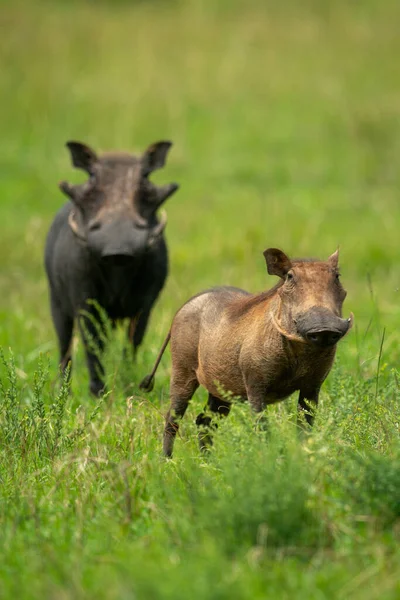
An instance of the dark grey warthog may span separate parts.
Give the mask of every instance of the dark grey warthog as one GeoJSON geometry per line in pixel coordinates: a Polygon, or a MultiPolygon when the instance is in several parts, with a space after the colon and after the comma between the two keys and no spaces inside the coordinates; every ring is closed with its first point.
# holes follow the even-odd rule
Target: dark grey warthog
{"type": "Polygon", "coordinates": [[[125,318],[130,318],[128,334],[135,350],[142,341],[152,307],[164,284],[168,268],[167,249],[163,234],[166,223],[165,213],[158,219],[157,211],[164,201],[179,188],[175,183],[158,187],[149,180],[151,172],[164,166],[171,142],[161,141],[151,145],[140,158],[124,153],[109,153],[98,157],[92,149],[80,142],[67,142],[73,165],[87,172],[90,178],[81,185],[72,185],[65,182],[60,183],[60,189],[71,199],[57,214],[48,233],[45,254],[45,265],[49,281],[51,310],[59,342],[61,366],[64,370],[71,359],[70,349],[74,320],[83,311],[82,316],[78,319],[85,346],[90,377],[90,391],[98,396],[104,388],[104,371],[99,357],[104,346],[99,330],[96,303],[101,306],[112,321],[125,318]]]}
{"type": "MultiPolygon", "coordinates": [[[[341,319],[342,307],[346,294],[339,280],[337,251],[327,261],[307,260],[290,260],[281,250],[270,248],[264,252],[269,274],[280,276],[280,282],[270,290],[257,295],[233,287],[221,287],[205,291],[190,299],[176,314],[152,372],[140,384],[141,389],[148,390],[152,388],[154,375],[167,344],[171,339],[172,371],[170,388],[171,406],[166,418],[164,434],[164,454],[171,457],[179,421],[184,415],[190,400],[199,385],[204,386],[209,393],[207,409],[213,413],[227,416],[231,403],[221,396],[221,389],[248,400],[256,412],[262,411],[266,405],[280,401],[299,389],[299,407],[311,425],[313,416],[308,410],[308,402],[317,405],[320,388],[333,364],[337,343],[350,329],[353,318],[341,319]]],[[[197,425],[210,425],[211,417],[203,413],[197,417],[197,425]]],[[[209,436],[202,434],[202,445],[210,440],[209,436]]]]}

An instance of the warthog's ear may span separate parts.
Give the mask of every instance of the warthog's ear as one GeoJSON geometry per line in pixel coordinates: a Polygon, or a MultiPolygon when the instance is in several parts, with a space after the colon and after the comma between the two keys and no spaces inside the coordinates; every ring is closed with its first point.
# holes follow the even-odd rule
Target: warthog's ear
{"type": "Polygon", "coordinates": [[[75,200],[76,192],[76,186],[74,186],[65,181],[62,181],[58,184],[61,191],[72,200],[75,200]]]}
{"type": "Polygon", "coordinates": [[[284,278],[289,270],[293,267],[290,260],[281,250],[274,248],[269,248],[263,252],[266,261],[268,273],[272,275],[276,275],[282,278],[284,278]]]}
{"type": "Polygon", "coordinates": [[[327,261],[333,269],[337,269],[339,260],[339,249],[337,249],[328,259],[328,261],[327,261]]]}
{"type": "Polygon", "coordinates": [[[163,186],[159,186],[157,187],[156,196],[156,206],[158,207],[168,198],[179,189],[179,185],[175,183],[171,183],[163,186]]]}
{"type": "Polygon", "coordinates": [[[93,168],[98,159],[96,153],[88,146],[79,142],[72,141],[68,141],[66,144],[70,151],[71,155],[72,162],[75,167],[84,170],[90,174],[93,174],[93,168]]]}
{"type": "Polygon", "coordinates": [[[173,143],[169,141],[160,141],[150,145],[143,155],[142,159],[143,165],[143,171],[146,176],[153,171],[157,169],[162,168],[165,164],[166,158],[169,151],[173,143]]]}

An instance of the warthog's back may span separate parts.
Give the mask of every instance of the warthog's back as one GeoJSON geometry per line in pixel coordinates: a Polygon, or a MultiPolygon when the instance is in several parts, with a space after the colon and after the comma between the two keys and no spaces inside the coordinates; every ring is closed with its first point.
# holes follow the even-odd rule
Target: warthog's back
{"type": "Polygon", "coordinates": [[[226,310],[236,299],[245,296],[250,296],[249,293],[238,288],[225,286],[227,287],[216,287],[202,292],[194,296],[187,301],[176,314],[172,326],[172,337],[181,337],[183,329],[189,328],[191,333],[190,337],[193,339],[196,335],[200,335],[200,331],[203,326],[211,327],[218,325],[226,310]]]}

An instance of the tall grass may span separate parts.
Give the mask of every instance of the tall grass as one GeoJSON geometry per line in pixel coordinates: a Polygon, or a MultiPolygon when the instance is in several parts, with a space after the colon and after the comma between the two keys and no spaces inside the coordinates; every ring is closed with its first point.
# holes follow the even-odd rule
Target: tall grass
{"type": "Polygon", "coordinates": [[[7,438],[0,451],[2,543],[2,597],[16,593],[20,597],[48,596],[118,598],[132,593],[141,597],[207,597],[265,597],[266,593],[285,597],[297,589],[298,597],[342,597],[347,588],[349,597],[376,597],[386,589],[382,597],[395,598],[398,592],[399,446],[398,437],[399,410],[397,399],[398,373],[388,375],[386,392],[376,394],[368,383],[357,385],[349,375],[336,373],[331,394],[325,394],[314,430],[306,434],[297,430],[294,404],[272,406],[268,411],[269,431],[260,430],[248,406],[237,404],[215,433],[213,450],[205,456],[198,451],[194,423],[189,420],[176,444],[176,459],[168,461],[161,459],[158,440],[162,420],[151,404],[129,397],[126,403],[103,403],[90,414],[81,409],[71,414],[63,400],[67,384],[62,384],[55,401],[42,358],[31,383],[16,384],[12,358],[4,361],[1,373],[2,394],[14,400],[14,409],[1,405],[0,425],[7,438]],[[41,402],[34,396],[41,384],[41,402]]]}

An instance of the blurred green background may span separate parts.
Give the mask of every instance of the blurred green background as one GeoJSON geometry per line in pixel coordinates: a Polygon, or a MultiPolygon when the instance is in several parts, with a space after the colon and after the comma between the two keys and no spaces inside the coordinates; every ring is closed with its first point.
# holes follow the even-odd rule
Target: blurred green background
{"type": "MultiPolygon", "coordinates": [[[[0,4],[0,97],[2,132],[0,140],[0,346],[15,353],[15,366],[0,367],[3,374],[0,463],[3,541],[0,551],[0,595],[23,598],[307,598],[399,598],[398,542],[400,465],[397,367],[400,356],[399,300],[400,148],[400,3],[396,0],[200,0],[84,1],[4,0],[0,4]],[[213,285],[230,284],[258,292],[276,283],[267,275],[262,252],[272,245],[292,256],[327,258],[339,245],[343,284],[348,292],[344,314],[355,313],[355,328],[339,346],[337,363],[323,390],[321,412],[315,431],[305,444],[296,441],[293,401],[271,408],[272,442],[260,445],[246,408],[239,407],[221,430],[217,455],[207,460],[198,456],[191,410],[176,446],[176,459],[166,465],[158,459],[164,414],[167,404],[170,362],[166,352],[150,401],[138,393],[137,383],[150,369],[175,311],[190,295],[213,285]],[[154,312],[136,367],[120,362],[123,333],[117,334],[107,370],[111,395],[92,417],[83,417],[95,407],[87,391],[87,377],[81,343],[76,342],[72,395],[57,397],[50,383],[57,375],[58,351],[50,317],[42,255],[47,229],[64,199],[56,184],[59,180],[80,181],[84,175],[72,169],[65,142],[71,139],[85,142],[97,150],[141,151],[158,139],[171,139],[174,144],[166,168],[154,177],[159,182],[179,181],[181,188],[167,203],[170,277],[154,312]],[[43,373],[41,360],[49,361],[50,374],[43,373]]],[[[200,408],[204,390],[193,403],[200,408]]]]}
{"type": "Polygon", "coordinates": [[[346,310],[355,312],[357,331],[340,348],[350,369],[375,361],[382,329],[386,327],[385,359],[395,364],[399,358],[398,307],[399,220],[400,78],[396,59],[400,46],[398,31],[400,8],[397,0],[350,2],[338,0],[216,2],[151,0],[140,2],[2,2],[1,77],[2,136],[0,142],[1,187],[0,232],[2,263],[0,285],[1,345],[11,346],[22,361],[46,348],[55,353],[55,339],[50,322],[42,260],[44,240],[51,219],[64,200],[56,185],[60,179],[76,180],[80,175],[72,170],[64,143],[71,138],[85,141],[97,150],[120,149],[141,151],[154,140],[166,138],[175,142],[166,170],[156,175],[159,181],[180,181],[181,191],[168,202],[168,239],[171,257],[171,276],[154,316],[147,344],[162,336],[175,309],[193,293],[214,284],[231,284],[259,292],[275,282],[266,275],[262,252],[268,246],[278,246],[293,256],[318,256],[324,259],[340,245],[343,281],[348,291],[346,310]]]}

